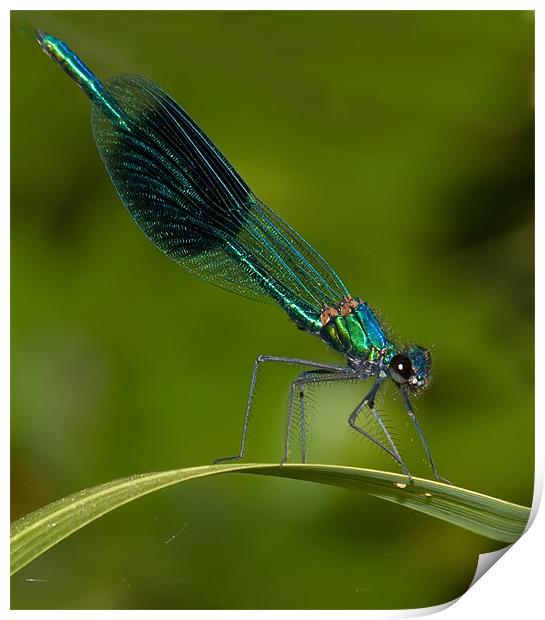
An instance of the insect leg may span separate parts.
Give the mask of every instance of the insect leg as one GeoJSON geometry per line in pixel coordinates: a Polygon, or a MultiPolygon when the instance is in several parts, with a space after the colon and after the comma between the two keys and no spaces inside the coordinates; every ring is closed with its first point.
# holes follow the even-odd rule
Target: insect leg
{"type": "Polygon", "coordinates": [[[311,371],[307,371],[301,374],[290,386],[290,396],[284,444],[284,455],[281,464],[289,461],[291,429],[295,396],[296,392],[299,396],[301,420],[301,449],[302,463],[306,462],[305,420],[304,399],[305,387],[310,384],[316,384],[349,379],[357,380],[359,378],[349,369],[343,367],[341,372],[329,372],[322,369],[311,371]]]}
{"type": "Polygon", "coordinates": [[[302,384],[299,389],[300,413],[300,421],[301,443],[301,462],[304,463],[306,462],[306,439],[305,416],[305,388],[302,384]]]}
{"type": "MultiPolygon", "coordinates": [[[[297,358],[281,357],[277,356],[259,355],[254,364],[249,394],[245,414],[243,425],[240,450],[238,455],[218,458],[213,462],[216,464],[228,461],[238,461],[243,459],[245,450],[246,438],[253,398],[254,397],[257,375],[260,364],[267,362],[272,362],[289,364],[294,365],[303,365],[320,370],[333,372],[345,370],[345,367],[297,358]]],[[[290,423],[291,421],[291,405],[290,407],[290,423]]]]}
{"type": "Polygon", "coordinates": [[[415,415],[406,390],[399,386],[399,389],[403,400],[404,406],[417,431],[427,455],[433,475],[438,481],[448,484],[452,484],[452,483],[438,474],[430,449],[415,415]]]}
{"type": "Polygon", "coordinates": [[[395,455],[398,463],[405,465],[402,458],[387,428],[375,407],[373,402],[368,403],[368,408],[383,432],[392,451],[395,455]]]}
{"type": "Polygon", "coordinates": [[[350,416],[348,422],[352,428],[364,436],[391,456],[398,464],[404,473],[412,483],[412,476],[407,468],[377,412],[374,407],[374,399],[386,377],[379,377],[369,392],[359,404],[350,416]],[[370,409],[373,415],[384,432],[391,447],[386,446],[363,428],[357,425],[357,420],[359,415],[366,406],[370,409]]]}
{"type": "MultiPolygon", "coordinates": [[[[291,412],[294,402],[294,391],[297,391],[299,400],[300,420],[301,446],[301,462],[306,463],[306,449],[305,416],[305,406],[304,393],[306,384],[303,380],[303,377],[305,377],[312,373],[312,371],[303,373],[295,382],[293,382],[290,387],[290,397],[288,419],[289,421],[291,418],[291,412]]],[[[290,433],[290,424],[288,422],[286,432],[288,436],[290,433]]]]}

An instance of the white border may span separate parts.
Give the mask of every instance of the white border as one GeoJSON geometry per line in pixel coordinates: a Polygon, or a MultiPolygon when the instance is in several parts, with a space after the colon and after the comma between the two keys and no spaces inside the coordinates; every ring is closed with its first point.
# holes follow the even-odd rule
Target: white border
{"type": "MultiPolygon", "coordinates": [[[[442,611],[444,617],[455,619],[479,618],[491,616],[495,618],[535,617],[538,609],[544,609],[542,591],[543,583],[540,551],[545,548],[545,518],[542,510],[535,514],[543,484],[543,447],[545,443],[544,425],[541,416],[545,410],[543,383],[545,376],[545,340],[541,321],[536,321],[536,413],[536,473],[534,513],[535,520],[528,532],[507,551],[506,555],[454,604],[425,610],[389,611],[231,611],[211,612],[226,618],[284,618],[389,618],[416,617],[442,611]]],[[[406,2],[328,2],[324,1],[230,2],[223,1],[177,2],[164,0],[154,2],[153,10],[208,9],[245,9],[426,10],[536,10],[536,110],[542,101],[543,79],[539,70],[543,68],[543,44],[540,38],[543,32],[542,2],[484,1],[464,1],[439,3],[430,1],[406,2]]],[[[6,421],[9,408],[9,133],[9,99],[4,91],[0,100],[2,107],[1,133],[2,137],[1,161],[2,187],[4,194],[0,232],[0,277],[1,305],[0,358],[2,366],[0,394],[5,405],[2,410],[6,421]]],[[[210,618],[210,611],[108,611],[109,616],[146,618],[160,616],[173,616],[185,618],[210,618]]],[[[543,268],[545,249],[537,242],[536,252],[536,318],[545,316],[543,298],[543,268]]],[[[110,2],[95,0],[91,8],[95,10],[150,10],[150,3],[140,0],[110,2]]],[[[8,486],[9,482],[9,432],[3,431],[2,436],[3,489],[2,498],[5,514],[9,514],[8,486]]],[[[66,616],[72,618],[103,616],[103,611],[55,612],[10,611],[14,615],[23,618],[66,616]]],[[[9,77],[10,17],[6,10],[1,26],[2,74],[9,77]]],[[[543,241],[543,209],[545,205],[543,183],[538,175],[536,184],[536,239],[543,241]]],[[[0,542],[7,577],[0,582],[2,607],[6,609],[9,600],[7,559],[9,547],[6,534],[0,542]]],[[[543,170],[543,124],[539,115],[536,120],[536,170],[543,170]]],[[[75,5],[64,2],[32,2],[32,10],[73,10],[75,5]]],[[[8,7],[13,10],[30,9],[14,1],[8,7]]]]}

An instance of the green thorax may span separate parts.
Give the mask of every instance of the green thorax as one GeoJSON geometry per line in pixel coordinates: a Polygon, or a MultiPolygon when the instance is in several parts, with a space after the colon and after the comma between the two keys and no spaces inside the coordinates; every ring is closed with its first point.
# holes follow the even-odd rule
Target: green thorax
{"type": "Polygon", "coordinates": [[[367,303],[356,300],[352,300],[348,303],[343,302],[339,308],[326,309],[322,315],[324,323],[320,332],[320,336],[325,343],[349,358],[364,359],[375,361],[381,359],[387,364],[396,352],[394,344],[389,341],[382,326],[370,308],[367,303]]]}

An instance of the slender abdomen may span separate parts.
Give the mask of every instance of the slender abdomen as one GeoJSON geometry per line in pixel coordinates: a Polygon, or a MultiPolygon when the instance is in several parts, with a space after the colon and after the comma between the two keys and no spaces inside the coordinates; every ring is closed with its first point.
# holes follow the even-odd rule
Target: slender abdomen
{"type": "Polygon", "coordinates": [[[87,95],[109,119],[125,129],[129,129],[126,117],[117,103],[105,89],[101,82],[71,49],[62,41],[53,36],[37,29],[36,36],[42,50],[60,66],[69,76],[87,95]]]}

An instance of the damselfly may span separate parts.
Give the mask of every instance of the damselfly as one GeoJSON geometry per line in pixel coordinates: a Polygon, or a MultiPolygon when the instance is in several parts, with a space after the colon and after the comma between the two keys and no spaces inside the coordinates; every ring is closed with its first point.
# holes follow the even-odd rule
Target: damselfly
{"type": "Polygon", "coordinates": [[[245,297],[279,305],[298,328],[317,337],[345,358],[344,366],[290,357],[260,356],[255,360],[244,420],[239,454],[215,461],[241,460],[244,456],[249,419],[259,366],[266,362],[284,363],[307,368],[291,385],[282,463],[289,459],[291,428],[296,407],[300,417],[302,462],[306,459],[305,434],[305,392],[312,385],[345,380],[365,380],[375,376],[374,384],[347,419],[351,427],[388,453],[411,479],[410,473],[375,405],[375,399],[383,383],[390,378],[399,390],[404,407],[416,429],[427,455],[434,476],[440,480],[429,447],[414,413],[409,395],[427,388],[431,370],[431,354],[421,346],[398,347],[387,335],[368,303],[352,296],[337,274],[315,250],[289,225],[259,200],[204,133],[178,104],[150,80],[134,75],[114,77],[102,83],[61,40],[37,30],[39,45],[82,89],[92,101],[92,124],[95,141],[106,168],[124,204],[147,236],[159,249],[194,275],[245,297]],[[360,414],[370,415],[379,431],[378,438],[359,422],[360,414]]]}

